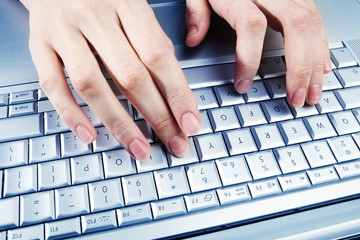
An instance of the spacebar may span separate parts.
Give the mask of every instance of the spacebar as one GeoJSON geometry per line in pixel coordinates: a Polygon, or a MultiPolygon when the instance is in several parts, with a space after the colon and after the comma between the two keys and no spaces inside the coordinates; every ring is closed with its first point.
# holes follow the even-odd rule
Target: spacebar
{"type": "Polygon", "coordinates": [[[35,114],[33,115],[29,115],[17,117],[8,118],[0,120],[0,142],[9,141],[23,138],[34,137],[43,135],[43,114],[35,114]]]}

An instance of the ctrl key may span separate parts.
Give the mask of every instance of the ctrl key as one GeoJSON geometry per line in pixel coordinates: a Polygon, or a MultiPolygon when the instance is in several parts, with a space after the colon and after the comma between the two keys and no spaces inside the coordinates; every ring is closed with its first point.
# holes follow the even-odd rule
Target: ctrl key
{"type": "Polygon", "coordinates": [[[81,234],[80,218],[78,217],[76,218],[68,219],[64,220],[56,221],[48,223],[45,223],[45,238],[46,240],[63,238],[73,237],[78,235],[81,234]]]}

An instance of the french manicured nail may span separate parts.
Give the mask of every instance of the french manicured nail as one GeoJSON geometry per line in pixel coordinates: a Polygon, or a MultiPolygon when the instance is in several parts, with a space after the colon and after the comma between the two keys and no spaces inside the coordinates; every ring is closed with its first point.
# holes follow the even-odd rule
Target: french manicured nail
{"type": "Polygon", "coordinates": [[[304,104],[307,91],[307,89],[305,88],[300,88],[296,90],[292,96],[291,102],[293,107],[302,107],[304,104]]]}
{"type": "Polygon", "coordinates": [[[321,98],[322,94],[322,89],[321,85],[316,83],[311,86],[309,91],[308,102],[310,104],[315,104],[319,102],[321,98]]]}
{"type": "Polygon", "coordinates": [[[241,80],[236,82],[235,87],[238,92],[244,94],[242,93],[246,93],[249,89],[252,83],[252,81],[250,80],[241,80]]]}
{"type": "Polygon", "coordinates": [[[84,126],[82,125],[78,125],[75,130],[77,135],[83,143],[89,144],[93,142],[94,138],[90,131],[84,126]]]}
{"type": "Polygon", "coordinates": [[[181,126],[183,130],[186,134],[194,134],[199,130],[201,125],[200,121],[196,118],[194,114],[190,112],[188,112],[183,115],[181,119],[181,126]]]}
{"type": "Polygon", "coordinates": [[[168,144],[171,152],[177,156],[181,156],[182,155],[186,152],[188,148],[188,144],[186,140],[183,138],[179,136],[174,136],[169,140],[168,144]]]}
{"type": "Polygon", "coordinates": [[[136,139],[132,141],[129,146],[129,150],[135,159],[138,160],[144,159],[148,156],[150,152],[149,149],[144,143],[137,139],[136,139]]]}

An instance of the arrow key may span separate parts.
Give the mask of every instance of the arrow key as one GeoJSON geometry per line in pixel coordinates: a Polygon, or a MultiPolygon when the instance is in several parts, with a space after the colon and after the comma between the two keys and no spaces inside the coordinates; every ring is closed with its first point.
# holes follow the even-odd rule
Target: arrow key
{"type": "Polygon", "coordinates": [[[333,166],[327,166],[329,167],[325,167],[312,170],[308,170],[307,173],[313,185],[319,184],[332,181],[338,180],[339,178],[333,166]]]}

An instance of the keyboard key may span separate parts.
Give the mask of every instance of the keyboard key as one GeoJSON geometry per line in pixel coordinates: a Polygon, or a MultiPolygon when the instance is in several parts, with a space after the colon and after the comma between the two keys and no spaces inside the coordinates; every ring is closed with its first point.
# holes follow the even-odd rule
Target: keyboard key
{"type": "Polygon", "coordinates": [[[166,152],[168,159],[168,160],[170,167],[171,167],[188,164],[192,163],[199,162],[199,158],[198,158],[194,143],[193,139],[191,138],[189,138],[189,148],[186,154],[180,157],[175,156],[171,154],[167,151],[166,152]]]}
{"type": "Polygon", "coordinates": [[[32,115],[28,115],[17,117],[12,118],[0,119],[0,131],[1,133],[0,138],[0,142],[7,141],[15,140],[25,138],[35,137],[43,135],[43,116],[40,114],[36,114],[32,115]]]}
{"type": "Polygon", "coordinates": [[[348,111],[344,111],[332,113],[329,114],[329,117],[336,130],[339,135],[343,135],[346,134],[360,131],[360,127],[359,123],[356,119],[351,110],[348,111]]]}
{"type": "Polygon", "coordinates": [[[158,219],[174,216],[187,213],[183,197],[178,197],[176,198],[168,199],[150,203],[153,213],[154,219],[158,219]]]}
{"type": "Polygon", "coordinates": [[[273,150],[275,156],[278,162],[283,173],[289,173],[307,169],[309,168],[309,166],[305,157],[299,145],[293,145],[285,147],[279,148],[273,150]]]}
{"type": "Polygon", "coordinates": [[[37,225],[26,227],[9,230],[8,231],[8,236],[11,236],[11,239],[26,239],[39,240],[43,240],[44,234],[44,225],[42,224],[38,224],[40,225],[37,225]]]}
{"type": "Polygon", "coordinates": [[[202,161],[219,158],[228,156],[228,153],[225,146],[221,133],[216,133],[214,134],[210,134],[194,137],[194,142],[197,149],[199,155],[199,159],[202,161]]]}
{"type": "Polygon", "coordinates": [[[357,65],[356,61],[355,60],[348,49],[344,47],[340,48],[338,48],[332,49],[330,51],[332,60],[338,69],[339,68],[348,67],[357,65]]]}
{"type": "Polygon", "coordinates": [[[111,211],[108,211],[99,213],[95,213],[83,216],[81,216],[82,232],[83,233],[87,233],[99,231],[101,230],[102,231],[115,228],[117,227],[117,222],[115,209],[111,211]]]}
{"type": "Polygon", "coordinates": [[[359,123],[360,121],[360,108],[356,108],[358,109],[354,109],[352,110],[354,115],[358,121],[359,123]]]}
{"type": "Polygon", "coordinates": [[[44,162],[42,161],[52,160],[60,158],[60,146],[59,135],[48,135],[50,136],[46,136],[35,138],[33,138],[29,140],[29,163],[44,162]]]}
{"type": "Polygon", "coordinates": [[[19,141],[9,142],[0,144],[0,169],[24,165],[28,163],[28,140],[21,140],[19,141]]]}
{"type": "Polygon", "coordinates": [[[281,174],[281,172],[272,151],[270,150],[265,150],[267,151],[262,151],[253,153],[245,154],[246,159],[254,180],[270,177],[281,174]]]}
{"type": "Polygon", "coordinates": [[[35,90],[26,90],[28,91],[15,92],[10,94],[10,104],[18,103],[31,102],[37,101],[37,91],[35,90]]]}
{"type": "Polygon", "coordinates": [[[265,180],[247,183],[250,190],[252,197],[255,198],[277,194],[281,193],[281,189],[277,180],[278,179],[269,179],[265,180]]]}
{"type": "Polygon", "coordinates": [[[82,106],[81,108],[87,116],[91,122],[95,127],[98,127],[102,125],[102,123],[95,113],[91,110],[89,106],[82,106]]]}
{"type": "Polygon", "coordinates": [[[55,197],[56,215],[56,219],[71,217],[80,215],[90,213],[89,203],[88,190],[87,186],[86,184],[80,185],[63,188],[57,189],[55,191],[55,197]]]}
{"type": "Polygon", "coordinates": [[[309,177],[312,184],[314,185],[332,181],[338,180],[339,178],[333,166],[326,166],[328,167],[319,168],[311,170],[308,170],[307,173],[309,177]]]}
{"type": "Polygon", "coordinates": [[[68,133],[63,133],[60,135],[61,143],[61,148],[62,158],[64,158],[72,156],[82,155],[92,153],[92,145],[83,143],[75,134],[71,132],[66,132],[68,133]]]}
{"type": "Polygon", "coordinates": [[[120,150],[115,150],[102,153],[105,178],[109,178],[116,177],[133,174],[136,173],[136,168],[134,160],[132,160],[128,152],[124,149],[118,149],[120,150]]]}
{"type": "Polygon", "coordinates": [[[184,169],[184,167],[180,166],[182,167],[176,167],[168,169],[158,170],[160,171],[154,171],[154,176],[157,188],[158,191],[157,191],[160,199],[165,198],[182,195],[190,193],[190,191],[188,183],[184,169]]]}
{"type": "Polygon", "coordinates": [[[37,190],[37,165],[28,165],[14,168],[4,169],[4,179],[3,196],[5,197],[22,194],[34,192],[37,190]]]}
{"type": "Polygon", "coordinates": [[[254,137],[256,143],[259,150],[264,150],[266,149],[280,147],[285,145],[278,128],[276,124],[272,123],[274,124],[263,125],[261,126],[251,127],[251,131],[254,137]]]}
{"type": "Polygon", "coordinates": [[[210,191],[209,191],[188,195],[184,196],[184,197],[188,211],[191,212],[203,209],[219,206],[219,202],[216,194],[214,190],[210,191]]]}
{"type": "Polygon", "coordinates": [[[353,87],[349,88],[336,90],[334,92],[339,101],[341,105],[344,109],[349,109],[356,108],[360,107],[360,99],[359,97],[360,87],[353,87]]]}
{"type": "Polygon", "coordinates": [[[135,123],[142,133],[149,143],[150,143],[154,142],[154,138],[152,130],[149,125],[145,120],[137,120],[139,121],[135,121],[135,123]]]}
{"type": "Polygon", "coordinates": [[[306,104],[302,107],[298,107],[294,108],[295,107],[290,106],[290,109],[292,113],[295,118],[305,117],[308,116],[317,115],[318,113],[317,109],[315,105],[310,105],[306,104]]]}
{"type": "Polygon", "coordinates": [[[132,224],[140,223],[149,221],[153,219],[151,211],[150,206],[147,202],[146,204],[143,204],[130,207],[121,208],[116,210],[117,214],[118,222],[119,226],[124,226],[132,224]]]}
{"type": "Polygon", "coordinates": [[[254,81],[249,89],[245,94],[244,92],[244,98],[246,102],[253,102],[266,100],[270,99],[270,97],[263,82],[264,81],[254,81]]]}
{"type": "Polygon", "coordinates": [[[261,102],[261,105],[263,109],[268,122],[275,122],[287,120],[292,119],[293,117],[289,108],[284,98],[273,100],[261,102]]]}
{"type": "Polygon", "coordinates": [[[345,136],[336,137],[328,139],[327,140],[327,141],[333,152],[338,162],[342,162],[355,159],[360,157],[360,151],[353,139],[350,135],[343,135],[345,136]]]}
{"type": "Polygon", "coordinates": [[[37,103],[21,103],[23,104],[11,105],[9,107],[9,117],[19,116],[24,115],[33,114],[37,113],[37,103]]]}
{"type": "Polygon", "coordinates": [[[20,196],[20,225],[31,225],[29,224],[39,223],[47,221],[51,221],[55,219],[54,192],[52,191],[47,191],[43,192],[39,192],[20,196]]]}
{"type": "Polygon", "coordinates": [[[221,205],[243,201],[250,200],[251,198],[250,193],[246,184],[242,184],[240,185],[236,185],[217,189],[217,192],[221,205]]]}
{"type": "Polygon", "coordinates": [[[93,181],[100,180],[104,178],[103,173],[102,159],[100,154],[92,154],[94,155],[89,155],[72,158],[70,158],[71,175],[72,179],[72,184],[86,183],[87,182],[93,181]]]}
{"type": "Polygon", "coordinates": [[[52,161],[41,163],[38,165],[38,174],[39,172],[38,181],[38,189],[41,190],[53,189],[56,188],[68,186],[71,184],[69,159],[62,159],[60,160],[52,161]]]}
{"type": "Polygon", "coordinates": [[[300,144],[306,157],[309,163],[312,168],[329,165],[332,164],[336,163],[336,160],[333,155],[326,141],[324,140],[321,140],[317,141],[300,144]]]}
{"type": "Polygon", "coordinates": [[[323,94],[321,100],[316,106],[320,114],[326,113],[339,111],[343,109],[338,101],[336,97],[332,91],[325,91],[327,92],[323,92],[323,94]]]}
{"type": "Polygon", "coordinates": [[[19,202],[19,198],[17,195],[16,197],[0,199],[0,210],[1,214],[0,223],[0,230],[7,230],[7,229],[19,226],[19,206],[20,206],[19,202]]]}
{"type": "Polygon", "coordinates": [[[38,104],[38,112],[41,113],[53,111],[55,111],[55,109],[51,102],[49,101],[51,100],[42,100],[44,101],[39,101],[38,104]]]}
{"type": "Polygon", "coordinates": [[[268,78],[272,78],[281,76],[285,76],[286,72],[286,68],[284,60],[279,56],[277,57],[263,58],[260,63],[259,71],[261,76],[265,79],[268,78]]]}
{"type": "Polygon", "coordinates": [[[154,179],[152,172],[146,172],[148,173],[143,173],[135,175],[126,176],[121,178],[122,183],[125,202],[126,205],[131,205],[145,202],[155,200],[157,199],[157,194],[155,186],[154,179]]]}
{"type": "Polygon", "coordinates": [[[197,89],[193,90],[193,93],[197,102],[199,109],[200,110],[214,108],[218,107],[218,103],[217,102],[213,91],[212,88],[203,88],[201,89],[197,89]]]}
{"type": "Polygon", "coordinates": [[[50,134],[63,132],[70,131],[70,130],[62,120],[59,114],[55,111],[50,111],[52,112],[46,112],[44,113],[45,127],[45,133],[46,135],[50,134]]]}
{"type": "Polygon", "coordinates": [[[201,126],[199,131],[195,134],[198,135],[210,133],[214,132],[213,131],[211,126],[210,123],[207,113],[204,109],[203,111],[200,111],[201,122],[201,126]]]}
{"type": "Polygon", "coordinates": [[[45,239],[69,238],[77,236],[81,234],[80,217],[76,217],[78,218],[73,218],[62,220],[55,221],[47,223],[45,223],[45,239]]]}
{"type": "Polygon", "coordinates": [[[221,107],[225,106],[234,105],[245,103],[245,102],[244,98],[242,94],[238,93],[233,84],[227,84],[229,85],[225,85],[214,87],[214,90],[219,103],[221,107]]]}
{"type": "Polygon", "coordinates": [[[211,110],[208,111],[209,117],[214,130],[215,131],[222,131],[237,128],[241,127],[240,126],[238,119],[234,110],[233,107],[222,107],[224,108],[219,108],[211,110]]]}
{"type": "Polygon", "coordinates": [[[124,206],[122,189],[119,177],[114,179],[101,181],[90,183],[88,184],[90,201],[90,206],[91,212],[96,212],[105,210],[109,209],[118,208],[124,206]]]}
{"type": "Polygon", "coordinates": [[[339,69],[335,70],[335,73],[339,79],[340,82],[344,88],[356,86],[359,86],[360,84],[360,67],[350,67],[352,68],[347,68],[339,69]]]}
{"type": "Polygon", "coordinates": [[[311,140],[311,138],[302,120],[301,119],[297,119],[295,120],[291,120],[283,122],[280,122],[278,125],[280,131],[286,144],[288,145],[298,143],[309,141],[311,140]]]}
{"type": "Polygon", "coordinates": [[[97,129],[96,127],[97,137],[96,139],[93,143],[93,151],[96,152],[101,152],[109,150],[112,150],[117,148],[121,148],[121,146],[117,140],[115,138],[109,131],[106,127],[98,127],[97,129]]]}
{"type": "Polygon", "coordinates": [[[304,118],[304,122],[312,138],[316,140],[317,139],[325,138],[335,136],[337,135],[336,132],[327,115],[318,115],[320,116],[315,116],[304,118]]]}
{"type": "Polygon", "coordinates": [[[159,169],[167,168],[168,166],[167,158],[166,157],[162,144],[158,143],[156,143],[151,145],[151,153],[149,157],[145,159],[135,161],[137,168],[139,173],[144,172],[151,171],[159,169]]]}
{"type": "Polygon", "coordinates": [[[192,192],[197,192],[211,189],[216,188],[221,186],[221,182],[214,162],[212,161],[208,161],[206,162],[198,163],[185,166],[185,168],[188,178],[190,186],[192,192]]]}
{"type": "Polygon", "coordinates": [[[9,117],[8,116],[8,107],[7,106],[4,106],[0,107],[0,119],[5,118],[9,117]]]}
{"type": "Polygon", "coordinates": [[[223,134],[224,136],[225,142],[229,151],[230,155],[235,155],[250,152],[256,151],[257,149],[256,145],[251,133],[250,132],[249,128],[244,128],[240,129],[236,129],[224,132],[223,134]]]}
{"type": "Polygon", "coordinates": [[[356,160],[356,161],[347,162],[335,165],[335,168],[341,179],[351,177],[360,175],[360,160],[356,160]]]}
{"type": "Polygon", "coordinates": [[[241,125],[244,127],[258,125],[262,124],[267,123],[266,119],[260,107],[259,103],[251,103],[249,104],[244,104],[236,106],[235,111],[236,109],[241,125]]]}
{"type": "Polygon", "coordinates": [[[333,71],[330,72],[324,75],[323,82],[323,91],[331,90],[336,89],[342,88],[342,86],[339,81],[337,77],[335,75],[333,71]]]}
{"type": "Polygon", "coordinates": [[[4,106],[8,105],[8,94],[0,94],[0,106],[4,106]]]}
{"type": "Polygon", "coordinates": [[[250,172],[245,161],[244,156],[240,155],[236,156],[216,160],[216,164],[221,178],[221,180],[224,186],[240,183],[252,180],[252,178],[250,174],[250,172]]]}
{"type": "Polygon", "coordinates": [[[281,77],[277,78],[274,78],[265,80],[264,83],[267,89],[269,94],[272,99],[281,98],[287,97],[286,96],[286,81],[285,77],[281,77]]]}
{"type": "Polygon", "coordinates": [[[289,191],[298,189],[303,188],[311,187],[311,185],[306,173],[302,172],[298,173],[281,176],[279,176],[278,179],[279,182],[283,191],[289,191]]]}

